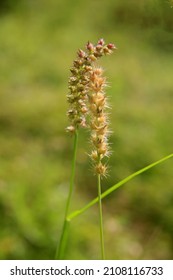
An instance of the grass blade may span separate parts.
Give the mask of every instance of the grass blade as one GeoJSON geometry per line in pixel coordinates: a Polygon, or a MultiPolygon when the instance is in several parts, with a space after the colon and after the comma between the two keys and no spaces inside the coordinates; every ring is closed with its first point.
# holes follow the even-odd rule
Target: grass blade
{"type": "MultiPolygon", "coordinates": [[[[104,192],[102,193],[101,197],[102,199],[106,197],[118,188],[122,186],[126,183],[131,180],[135,177],[143,173],[157,165],[173,157],[173,154],[171,154],[167,156],[145,167],[132,174],[114,185],[104,192]]],[[[85,206],[82,208],[78,210],[73,212],[68,216],[68,220],[71,220],[76,217],[80,215],[92,206],[98,202],[98,197],[94,199],[85,206]]]]}

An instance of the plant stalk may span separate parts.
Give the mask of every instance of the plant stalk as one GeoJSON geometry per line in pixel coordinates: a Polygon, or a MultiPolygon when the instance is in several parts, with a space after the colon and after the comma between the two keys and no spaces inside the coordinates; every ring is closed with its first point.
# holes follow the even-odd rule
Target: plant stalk
{"type": "Polygon", "coordinates": [[[56,259],[60,260],[64,258],[68,236],[68,230],[70,221],[68,218],[69,210],[71,202],[73,192],[74,188],[75,171],[76,163],[77,146],[78,142],[78,131],[75,131],[74,142],[73,153],[72,166],[71,171],[70,186],[67,201],[65,210],[65,214],[62,231],[59,243],[59,246],[57,246],[56,254],[55,255],[55,259],[56,259]]]}
{"type": "Polygon", "coordinates": [[[99,214],[100,230],[100,238],[101,250],[101,254],[102,260],[105,260],[105,255],[104,240],[103,226],[103,222],[102,207],[101,191],[101,177],[99,173],[98,175],[98,194],[99,210],[99,214]]]}

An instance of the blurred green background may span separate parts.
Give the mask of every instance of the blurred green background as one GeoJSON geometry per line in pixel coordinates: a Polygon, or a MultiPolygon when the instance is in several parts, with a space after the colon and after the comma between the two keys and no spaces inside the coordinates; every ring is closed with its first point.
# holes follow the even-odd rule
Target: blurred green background
{"type": "MultiPolygon", "coordinates": [[[[69,70],[78,48],[83,48],[88,40],[96,43],[99,38],[104,38],[107,43],[111,42],[117,45],[118,51],[110,57],[103,58],[100,62],[105,69],[110,85],[107,91],[112,109],[110,117],[112,133],[110,141],[113,153],[109,161],[110,169],[108,178],[103,180],[103,190],[150,163],[172,153],[173,125],[172,103],[173,99],[173,10],[168,0],[123,0],[86,0],[46,0],[0,0],[0,7],[0,259],[53,259],[56,245],[60,235],[69,183],[72,153],[73,139],[64,131],[68,123],[66,113],[67,109],[66,96],[68,89],[69,70]]],[[[108,259],[173,259],[173,193],[172,160],[170,159],[133,180],[104,200],[103,206],[106,255],[108,259]]],[[[73,220],[70,231],[69,244],[66,259],[96,259],[100,258],[99,239],[98,208],[97,204],[81,216],[73,220]]],[[[76,187],[72,205],[73,210],[83,206],[97,195],[96,180],[91,171],[91,165],[87,156],[89,149],[88,133],[81,130],[77,162],[76,187]]]]}

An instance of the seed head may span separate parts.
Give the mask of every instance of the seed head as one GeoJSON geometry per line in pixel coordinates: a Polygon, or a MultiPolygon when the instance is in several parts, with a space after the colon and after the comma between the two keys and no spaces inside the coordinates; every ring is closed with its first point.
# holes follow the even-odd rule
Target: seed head
{"type": "Polygon", "coordinates": [[[90,156],[93,162],[95,171],[98,174],[105,176],[107,168],[102,162],[102,160],[104,157],[109,155],[108,134],[108,121],[106,111],[106,104],[107,102],[104,90],[106,86],[106,79],[103,75],[103,70],[100,68],[93,68],[90,74],[90,85],[89,83],[90,92],[88,100],[89,100],[90,119],[91,139],[93,150],[90,156]]]}
{"type": "MultiPolygon", "coordinates": [[[[86,121],[86,116],[88,112],[88,100],[89,96],[88,92],[92,89],[93,92],[98,93],[103,91],[106,84],[105,81],[106,81],[104,77],[102,77],[102,68],[95,68],[95,71],[93,71],[94,64],[99,58],[105,54],[112,52],[114,45],[112,44],[105,45],[104,39],[100,39],[96,45],[95,45],[90,42],[87,43],[86,47],[86,51],[79,49],[77,53],[77,58],[74,60],[73,65],[70,70],[71,74],[69,81],[69,85],[68,87],[70,92],[68,93],[67,98],[70,107],[67,114],[69,118],[71,124],[72,125],[68,127],[67,131],[73,132],[80,127],[85,127],[87,122],[86,121]],[[73,127],[73,129],[69,129],[69,127],[73,127]]],[[[104,100],[100,99],[98,95],[95,101],[96,109],[93,105],[93,112],[94,114],[94,110],[101,112],[104,104],[104,100]]]]}
{"type": "Polygon", "coordinates": [[[113,43],[105,44],[104,39],[99,39],[96,45],[90,42],[87,43],[84,51],[80,49],[78,50],[76,59],[73,61],[73,65],[70,70],[71,74],[68,87],[70,92],[67,95],[67,100],[69,104],[69,109],[67,113],[70,123],[66,130],[73,134],[80,127],[89,127],[91,134],[91,141],[93,148],[90,156],[92,160],[96,174],[104,176],[107,174],[107,167],[103,161],[105,157],[109,157],[110,153],[108,141],[109,129],[108,130],[109,122],[107,115],[107,107],[108,109],[107,98],[105,93],[105,89],[107,86],[107,82],[102,68],[95,65],[96,61],[104,55],[111,54],[116,47],[113,43]]]}

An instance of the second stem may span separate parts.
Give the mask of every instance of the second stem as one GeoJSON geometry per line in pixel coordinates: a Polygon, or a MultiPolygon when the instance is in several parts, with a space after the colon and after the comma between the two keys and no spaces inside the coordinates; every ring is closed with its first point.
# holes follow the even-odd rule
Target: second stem
{"type": "Polygon", "coordinates": [[[76,161],[77,148],[78,140],[78,131],[75,132],[74,141],[73,154],[72,165],[70,182],[70,186],[67,201],[65,211],[65,215],[64,220],[63,227],[60,239],[59,245],[57,248],[56,254],[55,255],[55,259],[59,259],[59,260],[64,258],[65,251],[67,244],[68,231],[69,223],[70,222],[67,217],[68,217],[69,211],[70,206],[73,192],[74,188],[75,171],[76,161]]]}
{"type": "Polygon", "coordinates": [[[104,241],[103,225],[102,205],[101,194],[101,177],[99,173],[98,176],[98,194],[99,210],[99,215],[100,231],[100,236],[101,250],[101,254],[102,260],[105,260],[105,256],[104,241]]]}

